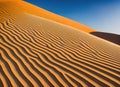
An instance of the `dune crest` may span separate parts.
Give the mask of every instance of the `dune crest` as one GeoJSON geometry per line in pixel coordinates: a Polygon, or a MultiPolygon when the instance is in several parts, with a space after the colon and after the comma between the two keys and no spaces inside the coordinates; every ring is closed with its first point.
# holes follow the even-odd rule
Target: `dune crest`
{"type": "MultiPolygon", "coordinates": [[[[17,14],[14,12],[19,10],[19,8],[15,8],[14,11],[11,9],[17,6],[17,4],[13,4],[13,6],[6,5],[5,9],[0,9],[0,15],[2,15],[1,19],[0,20],[0,38],[1,36],[0,43],[1,44],[0,57],[1,71],[0,76],[1,80],[0,81],[0,87],[119,87],[120,85],[120,46],[98,38],[94,36],[72,27],[55,22],[48,19],[33,15],[33,14],[28,13],[24,12],[25,11],[21,9],[17,14]]],[[[0,3],[0,7],[4,8],[4,5],[0,3]]]]}
{"type": "Polygon", "coordinates": [[[23,1],[23,2],[20,3],[26,12],[34,15],[49,19],[63,24],[68,25],[72,27],[74,27],[81,30],[85,32],[90,32],[97,31],[89,27],[74,21],[69,19],[56,14],[48,11],[46,10],[31,4],[23,1]]]}

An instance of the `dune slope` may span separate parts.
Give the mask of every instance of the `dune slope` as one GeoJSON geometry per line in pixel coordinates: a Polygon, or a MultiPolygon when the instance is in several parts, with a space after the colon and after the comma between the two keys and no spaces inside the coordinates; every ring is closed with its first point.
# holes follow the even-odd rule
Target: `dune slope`
{"type": "Polygon", "coordinates": [[[20,4],[23,8],[25,12],[38,16],[52,20],[66,25],[76,28],[83,31],[99,37],[103,39],[105,39],[106,36],[106,40],[113,42],[113,43],[118,44],[120,43],[119,41],[118,43],[119,39],[118,40],[119,36],[115,37],[117,38],[112,38],[114,37],[111,33],[111,35],[106,33],[106,34],[99,36],[101,35],[97,33],[95,34],[96,33],[93,34],[93,32],[98,32],[98,31],[91,28],[82,24],[69,19],[61,16],[53,13],[41,8],[31,4],[24,1],[23,0],[20,4]],[[110,40],[109,39],[109,37],[111,37],[110,40]],[[108,36],[108,40],[107,38],[108,36]]]}
{"type": "Polygon", "coordinates": [[[1,78],[0,83],[0,87],[56,87],[96,87],[111,87],[119,87],[120,85],[119,80],[120,82],[120,46],[93,36],[89,34],[68,26],[40,17],[30,14],[26,13],[19,8],[17,8],[18,3],[11,2],[11,4],[9,1],[9,8],[8,6],[7,8],[8,4],[2,3],[0,3],[0,15],[2,15],[0,21],[0,37],[1,35],[0,44],[1,44],[0,57],[1,70],[0,77],[1,78]],[[19,11],[17,10],[21,11],[19,13],[14,11],[19,11]],[[13,8],[15,8],[14,10],[13,12],[13,8]]]}
{"type": "Polygon", "coordinates": [[[61,16],[48,11],[39,7],[33,5],[24,1],[23,1],[19,4],[22,5],[23,9],[28,13],[38,16],[52,20],[60,23],[74,27],[79,29],[85,32],[91,32],[95,31],[95,30],[89,27],[74,21],[67,18],[61,16]]]}

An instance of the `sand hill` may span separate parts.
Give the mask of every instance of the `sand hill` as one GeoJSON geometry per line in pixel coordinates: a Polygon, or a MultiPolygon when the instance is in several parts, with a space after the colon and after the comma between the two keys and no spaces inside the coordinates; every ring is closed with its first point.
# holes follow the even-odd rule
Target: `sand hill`
{"type": "Polygon", "coordinates": [[[119,45],[120,43],[120,39],[118,39],[120,36],[113,34],[107,34],[103,35],[103,33],[100,37],[100,32],[93,29],[84,25],[74,21],[61,16],[53,13],[41,8],[31,4],[23,1],[24,2],[20,2],[19,5],[21,5],[21,6],[26,13],[28,13],[38,16],[52,20],[66,25],[76,28],[85,32],[90,33],[101,38],[112,42],[119,45]],[[98,34],[99,32],[99,36],[98,34]],[[116,36],[118,37],[115,37],[116,36]]]}
{"type": "Polygon", "coordinates": [[[111,33],[101,32],[90,32],[90,34],[91,34],[104,39],[114,43],[120,45],[120,35],[111,33]]]}
{"type": "Polygon", "coordinates": [[[120,46],[107,41],[96,37],[87,33],[83,32],[84,28],[81,30],[56,22],[47,18],[42,17],[34,15],[35,14],[28,13],[21,7],[20,2],[13,2],[9,1],[8,3],[0,2],[0,37],[1,35],[0,44],[1,44],[0,57],[1,70],[0,77],[0,87],[119,87],[120,85],[120,46]]]}
{"type": "Polygon", "coordinates": [[[52,13],[48,11],[38,7],[31,4],[23,1],[23,2],[20,3],[21,6],[22,4],[23,9],[28,13],[38,16],[52,20],[63,24],[68,25],[72,27],[74,27],[78,29],[82,30],[86,32],[91,32],[95,31],[95,30],[91,28],[79,23],[69,19],[63,17],[56,14],[52,13]]]}

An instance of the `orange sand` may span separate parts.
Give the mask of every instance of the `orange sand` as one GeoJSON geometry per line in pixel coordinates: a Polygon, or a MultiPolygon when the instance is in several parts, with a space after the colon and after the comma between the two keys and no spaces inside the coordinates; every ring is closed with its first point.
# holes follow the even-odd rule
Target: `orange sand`
{"type": "MultiPolygon", "coordinates": [[[[0,57],[1,70],[0,77],[0,87],[119,87],[120,85],[120,46],[107,41],[96,37],[75,28],[52,21],[47,18],[40,17],[29,13],[25,13],[24,9],[20,8],[20,4],[16,2],[12,2],[6,3],[1,2],[0,5],[0,38],[1,36],[0,43],[1,44],[0,57]]],[[[81,27],[83,31],[85,27],[81,27]]]]}
{"type": "Polygon", "coordinates": [[[77,28],[86,32],[91,32],[95,31],[95,30],[91,28],[79,23],[69,19],[63,17],[56,14],[55,14],[43,9],[29,3],[23,1],[23,2],[20,3],[21,7],[23,7],[24,10],[28,13],[38,16],[52,20],[66,25],[70,25],[69,26],[77,28]]]}
{"type": "Polygon", "coordinates": [[[77,28],[86,32],[91,32],[96,31],[91,28],[79,23],[69,19],[63,17],[56,14],[55,14],[43,9],[33,5],[26,2],[22,2],[21,4],[23,5],[25,11],[32,14],[45,18],[58,22],[63,24],[71,26],[77,28]]]}

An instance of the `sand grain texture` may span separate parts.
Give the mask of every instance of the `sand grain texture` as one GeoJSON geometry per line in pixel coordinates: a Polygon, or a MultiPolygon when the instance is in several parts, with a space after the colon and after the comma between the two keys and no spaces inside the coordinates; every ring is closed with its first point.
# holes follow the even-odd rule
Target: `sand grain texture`
{"type": "Polygon", "coordinates": [[[120,85],[120,46],[107,41],[101,39],[84,32],[76,29],[72,27],[55,22],[29,13],[24,12],[24,10],[17,8],[13,11],[14,6],[18,5],[19,8],[19,4],[14,5],[15,2],[11,2],[10,4],[9,2],[9,7],[5,6],[4,7],[5,3],[0,4],[0,15],[2,15],[0,21],[0,38],[1,36],[0,43],[1,44],[0,57],[1,70],[0,77],[0,87],[96,87],[119,87],[120,85]],[[21,11],[18,13],[14,11],[19,11],[17,10],[21,11]]]}

